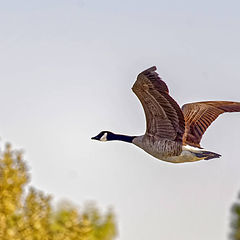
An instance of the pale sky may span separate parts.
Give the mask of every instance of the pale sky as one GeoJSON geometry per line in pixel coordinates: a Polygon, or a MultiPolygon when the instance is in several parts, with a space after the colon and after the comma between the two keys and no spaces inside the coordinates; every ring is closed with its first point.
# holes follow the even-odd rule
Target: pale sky
{"type": "Polygon", "coordinates": [[[1,79],[0,96],[0,134],[2,143],[11,142],[15,148],[24,149],[27,163],[32,177],[31,184],[41,190],[51,194],[57,199],[70,199],[73,203],[81,205],[90,200],[96,201],[101,209],[112,206],[116,214],[119,231],[118,239],[131,240],[163,239],[170,240],[226,240],[230,231],[230,208],[240,190],[240,162],[239,155],[240,113],[222,115],[207,131],[201,144],[209,150],[222,154],[220,159],[175,165],[157,160],[131,144],[119,142],[101,143],[89,139],[103,130],[132,135],[142,135],[145,130],[145,120],[141,104],[131,90],[138,73],[151,66],[156,65],[159,73],[169,87],[171,96],[181,105],[187,102],[206,100],[229,100],[240,101],[240,70],[240,28],[239,1],[161,1],[119,1],[45,0],[37,1],[29,0],[21,1],[0,1],[0,75],[1,79]]]}

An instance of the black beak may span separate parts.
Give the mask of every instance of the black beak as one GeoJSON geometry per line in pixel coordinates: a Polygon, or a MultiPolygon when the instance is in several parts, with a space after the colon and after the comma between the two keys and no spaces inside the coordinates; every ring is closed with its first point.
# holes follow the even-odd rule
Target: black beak
{"type": "Polygon", "coordinates": [[[93,140],[97,140],[97,139],[96,135],[95,137],[90,138],[93,140]]]}

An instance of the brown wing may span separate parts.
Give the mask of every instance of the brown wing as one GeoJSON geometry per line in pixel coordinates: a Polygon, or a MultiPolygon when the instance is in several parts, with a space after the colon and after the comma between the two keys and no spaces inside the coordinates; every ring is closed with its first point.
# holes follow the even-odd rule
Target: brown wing
{"type": "Polygon", "coordinates": [[[240,112],[240,102],[220,101],[207,101],[205,102],[199,102],[187,104],[183,105],[182,110],[184,115],[185,121],[185,132],[183,138],[183,143],[193,146],[200,147],[200,142],[203,135],[206,130],[217,117],[221,114],[225,112],[240,112]]]}
{"type": "Polygon", "coordinates": [[[183,135],[185,126],[184,121],[184,117],[180,108],[173,98],[169,94],[168,88],[166,84],[160,78],[156,72],[156,68],[155,66],[146,70],[139,74],[135,83],[134,84],[132,89],[139,99],[144,109],[146,120],[146,134],[157,137],[182,142],[183,135]]]}

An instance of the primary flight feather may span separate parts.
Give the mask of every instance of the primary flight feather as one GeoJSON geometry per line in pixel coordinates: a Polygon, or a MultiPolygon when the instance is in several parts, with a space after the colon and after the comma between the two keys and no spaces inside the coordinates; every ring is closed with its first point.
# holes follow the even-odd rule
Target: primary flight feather
{"type": "Polygon", "coordinates": [[[220,157],[222,155],[201,148],[200,143],[203,134],[213,121],[221,114],[225,112],[240,112],[240,102],[220,101],[212,101],[198,102],[186,104],[181,109],[174,99],[169,95],[169,91],[165,82],[160,78],[156,72],[156,67],[154,66],[139,74],[136,81],[133,86],[132,89],[142,104],[145,113],[146,121],[146,131],[144,135],[138,136],[131,136],[116,134],[109,131],[103,131],[91,139],[102,141],[120,140],[134,144],[153,156],[161,160],[174,163],[190,162],[202,160],[202,159],[207,160],[220,157]]]}

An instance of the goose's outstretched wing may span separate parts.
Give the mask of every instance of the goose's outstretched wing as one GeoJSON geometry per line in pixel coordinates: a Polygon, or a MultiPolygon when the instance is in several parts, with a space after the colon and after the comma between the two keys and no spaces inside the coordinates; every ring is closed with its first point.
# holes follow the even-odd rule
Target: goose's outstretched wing
{"type": "Polygon", "coordinates": [[[240,102],[220,101],[208,101],[204,102],[199,102],[186,104],[182,106],[182,110],[184,115],[185,121],[185,132],[183,138],[183,143],[186,144],[197,147],[200,147],[200,142],[203,135],[206,130],[217,117],[221,114],[225,112],[240,112],[240,102]]]}
{"type": "Polygon", "coordinates": [[[185,127],[183,114],[179,106],[175,101],[169,94],[168,88],[166,84],[161,79],[156,72],[156,67],[154,66],[144,71],[138,75],[137,79],[132,88],[133,91],[139,99],[144,109],[146,120],[146,134],[148,135],[157,137],[163,139],[167,139],[182,142],[185,127]]]}

